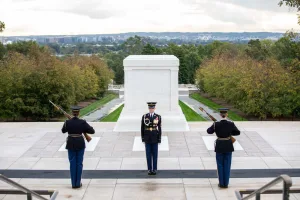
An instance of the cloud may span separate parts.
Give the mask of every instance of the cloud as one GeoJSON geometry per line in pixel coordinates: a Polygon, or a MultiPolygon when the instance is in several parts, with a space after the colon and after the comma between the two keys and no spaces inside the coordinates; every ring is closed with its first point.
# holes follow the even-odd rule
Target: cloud
{"type": "MultiPolygon", "coordinates": [[[[279,0],[210,0],[212,1],[207,1],[207,2],[212,4],[221,3],[229,5],[233,5],[248,9],[253,9],[258,11],[285,12],[293,11],[293,9],[289,9],[288,7],[284,6],[280,7],[279,4],[278,6],[279,0]]],[[[184,3],[195,6],[199,5],[203,5],[203,0],[182,0],[184,3]]],[[[215,8],[211,7],[212,10],[215,8]]]]}
{"type": "Polygon", "coordinates": [[[296,13],[290,12],[286,7],[280,8],[277,3],[272,0],[249,0],[245,1],[239,0],[182,0],[182,1],[188,9],[186,9],[185,15],[193,15],[201,20],[199,16],[208,16],[217,21],[236,25],[242,30],[250,30],[254,31],[255,29],[258,31],[279,31],[286,30],[292,27],[294,28],[298,26],[296,13]],[[278,21],[277,22],[273,20],[275,17],[278,21]],[[275,24],[269,24],[270,21],[275,24]],[[266,27],[268,23],[270,27],[266,27]],[[280,10],[282,12],[277,12],[280,10]]]}
{"type": "Polygon", "coordinates": [[[292,28],[298,31],[297,17],[296,12],[290,12],[285,8],[281,8],[277,6],[277,1],[271,0],[150,0],[72,0],[0,0],[1,4],[6,6],[0,6],[0,20],[5,22],[7,27],[3,34],[6,35],[41,35],[64,34],[96,34],[107,33],[136,32],[140,31],[147,32],[182,31],[183,32],[201,32],[206,31],[211,32],[215,31],[222,32],[262,31],[283,32],[292,28]]]}
{"type": "Polygon", "coordinates": [[[216,20],[224,22],[229,22],[237,24],[255,24],[256,22],[254,16],[253,18],[253,14],[257,14],[252,11],[236,5],[225,3],[217,1],[201,0],[197,0],[199,1],[195,1],[191,4],[188,4],[190,7],[189,11],[185,14],[196,15],[206,15],[216,20]]]}
{"type": "Polygon", "coordinates": [[[111,17],[118,16],[122,14],[122,10],[114,9],[116,7],[111,7],[108,5],[109,1],[97,0],[91,0],[87,1],[81,0],[73,0],[75,1],[67,0],[62,1],[56,0],[54,0],[46,6],[45,5],[38,2],[37,1],[31,9],[31,10],[36,11],[47,11],[58,12],[69,13],[77,15],[86,16],[92,19],[106,19],[111,17]]]}
{"type": "Polygon", "coordinates": [[[279,0],[217,0],[217,1],[231,4],[240,6],[246,8],[258,10],[270,11],[275,12],[287,12],[291,9],[289,9],[285,6],[280,7],[278,4],[279,2],[279,0]]]}

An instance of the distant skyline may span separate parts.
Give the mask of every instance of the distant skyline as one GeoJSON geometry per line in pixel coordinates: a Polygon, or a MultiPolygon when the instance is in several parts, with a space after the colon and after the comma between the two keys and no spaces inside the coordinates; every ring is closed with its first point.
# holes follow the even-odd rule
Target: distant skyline
{"type": "Polygon", "coordinates": [[[291,29],[299,32],[299,28],[296,10],[291,10],[286,7],[278,7],[279,0],[150,0],[74,0],[0,0],[0,21],[6,22],[6,30],[0,36],[47,35],[69,35],[92,34],[107,34],[131,32],[285,32],[291,29]]]}

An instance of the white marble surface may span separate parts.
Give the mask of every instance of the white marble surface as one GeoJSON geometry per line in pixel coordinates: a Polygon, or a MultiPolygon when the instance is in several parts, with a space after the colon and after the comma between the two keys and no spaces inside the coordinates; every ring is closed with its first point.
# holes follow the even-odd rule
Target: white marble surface
{"type": "MultiPolygon", "coordinates": [[[[134,138],[134,142],[132,151],[145,151],[145,144],[142,142],[141,137],[142,136],[137,136],[134,138]]],[[[166,136],[162,136],[161,139],[161,144],[159,144],[158,149],[160,151],[169,151],[169,146],[168,137],[166,136]]]]}
{"type": "MultiPolygon", "coordinates": [[[[57,199],[84,200],[105,199],[151,199],[164,200],[171,199],[230,200],[235,199],[234,191],[238,189],[256,189],[270,182],[272,178],[257,179],[253,178],[245,179],[230,179],[230,187],[226,189],[219,189],[217,179],[167,179],[151,178],[147,179],[83,179],[83,188],[76,190],[71,189],[70,179],[13,179],[31,189],[59,189],[59,195],[57,199]]],[[[32,169],[69,170],[69,165],[66,152],[58,151],[64,141],[64,136],[60,132],[63,123],[0,123],[0,143],[3,147],[0,152],[0,169],[32,169]],[[54,149],[55,154],[48,157],[42,157],[44,149],[54,149]],[[57,157],[62,153],[63,157],[57,157]]],[[[235,157],[242,150],[233,152],[232,169],[255,169],[300,168],[299,148],[300,144],[300,122],[235,122],[241,132],[241,136],[236,137],[245,151],[261,152],[256,156],[247,156],[235,157]],[[274,150],[278,155],[272,156],[274,150]]],[[[145,152],[132,152],[135,136],[140,136],[139,132],[122,133],[112,132],[116,123],[90,123],[96,130],[94,137],[101,137],[94,151],[85,153],[84,164],[84,169],[89,170],[121,170],[146,170],[145,152]],[[121,150],[124,154],[116,155],[114,150],[121,150]]],[[[162,132],[168,137],[169,151],[159,151],[158,169],[216,169],[216,160],[213,151],[207,149],[202,136],[206,136],[206,129],[210,126],[211,122],[188,123],[193,131],[181,133],[162,132]],[[199,154],[192,156],[194,151],[199,154]]],[[[25,199],[25,196],[0,196],[0,199],[9,200],[25,199]]],[[[277,200],[282,199],[281,195],[264,195],[263,199],[277,200]]],[[[300,178],[293,178],[293,188],[300,188],[300,178]]],[[[300,195],[291,193],[291,200],[300,200],[300,195]]],[[[0,189],[11,188],[5,184],[0,182],[0,189]]],[[[281,188],[283,186],[279,185],[275,187],[281,188]]]]}
{"type": "Polygon", "coordinates": [[[178,81],[179,59],[172,55],[141,55],[139,56],[128,56],[124,61],[124,91],[125,89],[124,98],[124,107],[116,125],[114,131],[118,132],[139,131],[142,115],[148,112],[147,102],[157,102],[156,108],[156,112],[162,116],[163,128],[164,131],[188,131],[189,128],[181,109],[178,104],[178,81]]]}
{"type": "MultiPolygon", "coordinates": [[[[71,188],[70,181],[69,179],[15,179],[13,180],[31,189],[44,190],[58,190],[59,192],[57,199],[68,200],[93,200],[97,199],[106,200],[127,200],[131,199],[160,200],[167,200],[171,199],[178,200],[231,200],[236,199],[235,194],[235,190],[257,189],[265,185],[274,179],[272,178],[264,178],[238,179],[232,178],[228,189],[222,189],[218,188],[218,179],[200,179],[195,179],[82,179],[83,187],[75,190],[71,188]]],[[[7,196],[1,196],[1,199],[8,200],[22,200],[27,198],[24,196],[5,195],[7,196]]],[[[263,195],[261,199],[268,200],[278,200],[282,199],[282,195],[263,195]]],[[[292,178],[293,184],[292,189],[300,188],[300,178],[292,178]]],[[[290,200],[300,200],[300,194],[290,194],[290,200]]],[[[6,189],[11,188],[6,184],[0,184],[0,189],[6,189]]],[[[283,186],[279,184],[274,188],[279,189],[283,186]]]]}
{"type": "MultiPolygon", "coordinates": [[[[214,150],[215,148],[215,142],[217,138],[216,136],[202,136],[203,139],[206,146],[208,150],[214,150]]],[[[238,151],[240,150],[244,150],[238,141],[237,139],[236,142],[234,144],[234,150],[238,151]]],[[[236,137],[235,137],[236,139],[238,138],[236,137]]]]}
{"type": "MultiPolygon", "coordinates": [[[[280,169],[300,168],[300,160],[299,151],[300,141],[299,137],[300,133],[300,122],[236,122],[236,124],[241,131],[241,135],[236,138],[244,150],[236,150],[233,154],[232,165],[234,169],[280,169]]],[[[69,167],[67,152],[59,150],[65,141],[65,136],[59,131],[64,123],[0,123],[0,130],[2,131],[0,143],[12,152],[0,151],[0,169],[68,169],[69,167]]],[[[85,169],[119,169],[145,169],[145,157],[144,146],[138,148],[142,151],[134,151],[134,146],[141,143],[140,138],[136,139],[140,132],[113,132],[115,123],[96,123],[89,123],[95,128],[96,132],[92,137],[94,137],[94,151],[85,151],[85,169]],[[96,137],[102,138],[96,143],[96,137]]],[[[211,122],[188,123],[193,130],[188,132],[163,132],[163,136],[169,140],[165,143],[163,142],[161,147],[168,143],[168,151],[160,151],[159,154],[163,166],[169,166],[174,164],[173,168],[188,169],[216,169],[215,153],[212,148],[214,138],[210,143],[210,149],[205,144],[205,140],[202,136],[212,137],[207,134],[206,130],[211,124],[211,122]]]]}

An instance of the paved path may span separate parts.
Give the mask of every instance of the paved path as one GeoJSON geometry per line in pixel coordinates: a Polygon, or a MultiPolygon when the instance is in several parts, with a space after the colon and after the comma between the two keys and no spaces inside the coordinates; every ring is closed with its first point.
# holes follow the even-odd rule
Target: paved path
{"type": "MultiPolygon", "coordinates": [[[[219,189],[217,185],[217,179],[161,179],[149,178],[147,179],[83,179],[82,181],[83,187],[75,190],[70,188],[70,180],[66,179],[13,179],[17,182],[31,189],[35,189],[42,190],[47,189],[60,191],[56,200],[236,200],[235,194],[235,190],[255,189],[261,187],[271,181],[273,178],[253,179],[230,179],[230,187],[227,189],[219,189]]],[[[282,200],[282,195],[262,195],[262,200],[282,200]]],[[[9,200],[23,200],[27,198],[24,196],[0,196],[0,199],[9,200]]],[[[300,188],[300,178],[293,178],[293,188],[300,188]]],[[[290,200],[300,200],[300,194],[290,194],[290,200]]],[[[9,189],[10,187],[4,183],[0,183],[0,189],[9,189]]],[[[275,189],[281,189],[283,185],[279,184],[275,189]]]]}
{"type": "MultiPolygon", "coordinates": [[[[67,159],[67,153],[63,148],[65,141],[66,135],[60,132],[63,123],[59,122],[47,123],[39,122],[41,123],[0,123],[0,169],[25,169],[66,170],[69,168],[67,159]]],[[[287,169],[296,168],[300,168],[300,122],[236,122],[237,127],[242,131],[240,136],[235,137],[243,149],[234,152],[232,169],[270,169],[283,168],[287,169]]],[[[87,148],[85,155],[85,169],[90,170],[96,169],[109,170],[144,170],[146,165],[144,149],[134,149],[136,143],[141,142],[135,138],[140,137],[140,132],[135,132],[121,133],[112,131],[116,123],[112,123],[90,122],[96,131],[92,146],[87,148]]],[[[206,132],[207,127],[211,126],[211,122],[194,122],[189,123],[190,131],[186,132],[163,132],[163,137],[167,139],[162,142],[168,147],[159,152],[159,161],[160,169],[172,170],[185,169],[197,169],[216,170],[215,154],[212,148],[214,140],[213,136],[209,136],[206,132]]]]}
{"type": "MultiPolygon", "coordinates": [[[[190,131],[186,132],[163,132],[163,136],[167,138],[167,149],[159,152],[158,166],[160,171],[156,177],[147,177],[146,172],[146,162],[144,150],[134,150],[135,143],[140,141],[135,139],[140,136],[139,132],[120,133],[112,131],[116,123],[110,123],[90,122],[96,131],[93,148],[88,147],[84,159],[84,179],[82,189],[74,190],[70,188],[67,153],[63,148],[66,136],[60,132],[63,123],[59,122],[47,123],[34,123],[0,123],[0,172],[11,177],[15,177],[18,182],[32,189],[58,189],[60,192],[58,200],[63,199],[85,200],[94,199],[155,199],[159,200],[176,199],[224,200],[235,199],[234,190],[250,188],[255,189],[265,184],[280,173],[285,173],[293,175],[294,187],[300,187],[299,173],[300,169],[300,122],[236,122],[237,127],[242,131],[240,136],[236,137],[243,150],[233,152],[232,170],[232,177],[229,189],[221,189],[217,187],[215,154],[209,147],[214,144],[207,144],[207,137],[212,138],[206,132],[207,127],[211,125],[211,122],[197,122],[189,123],[190,131]]],[[[18,197],[0,196],[0,199],[9,200],[26,199],[22,196],[18,197]]],[[[272,195],[262,199],[280,199],[279,195],[272,195]]],[[[300,200],[299,195],[292,195],[292,200],[300,200]]],[[[9,188],[4,184],[0,183],[0,189],[9,188]]]]}
{"type": "Polygon", "coordinates": [[[108,114],[112,112],[116,109],[122,104],[124,103],[124,99],[122,98],[117,98],[112,100],[106,104],[100,109],[99,109],[94,112],[90,113],[90,114],[83,117],[82,118],[89,122],[93,122],[98,121],[103,117],[108,114]]]}
{"type": "Polygon", "coordinates": [[[201,103],[196,100],[193,99],[188,96],[180,96],[179,99],[180,100],[186,104],[191,108],[197,113],[209,121],[212,121],[208,116],[206,113],[202,112],[199,108],[200,107],[204,108],[206,111],[216,119],[219,120],[221,120],[220,114],[205,105],[201,103]]]}

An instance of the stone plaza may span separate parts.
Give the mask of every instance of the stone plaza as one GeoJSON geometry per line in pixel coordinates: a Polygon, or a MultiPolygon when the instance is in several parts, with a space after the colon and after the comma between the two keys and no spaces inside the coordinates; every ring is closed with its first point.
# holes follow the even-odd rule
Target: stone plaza
{"type": "MultiPolygon", "coordinates": [[[[60,132],[63,123],[40,123],[0,123],[0,134],[0,173],[7,176],[32,189],[56,189],[60,191],[57,199],[156,199],[217,199],[223,200],[236,199],[234,191],[238,189],[257,189],[281,174],[288,174],[293,177],[293,187],[300,188],[300,122],[236,122],[237,127],[241,130],[241,135],[237,138],[240,148],[233,153],[232,176],[229,189],[219,189],[217,185],[217,177],[215,155],[212,149],[210,141],[214,141],[213,136],[206,134],[206,130],[212,122],[201,122],[189,123],[190,131],[184,132],[163,132],[164,140],[160,147],[158,165],[159,171],[156,177],[147,177],[146,172],[146,162],[144,149],[140,148],[140,132],[131,132],[121,133],[113,131],[115,123],[91,123],[96,131],[92,142],[88,144],[84,161],[83,188],[74,191],[70,186],[69,171],[69,165],[66,152],[63,147],[66,136],[60,132]]],[[[24,196],[8,196],[1,196],[1,199],[25,199],[24,196]]],[[[281,199],[281,195],[265,195],[263,199],[281,199]]],[[[293,194],[291,200],[300,199],[299,194],[293,194]]],[[[0,189],[9,188],[9,185],[1,184],[0,189]]]]}

